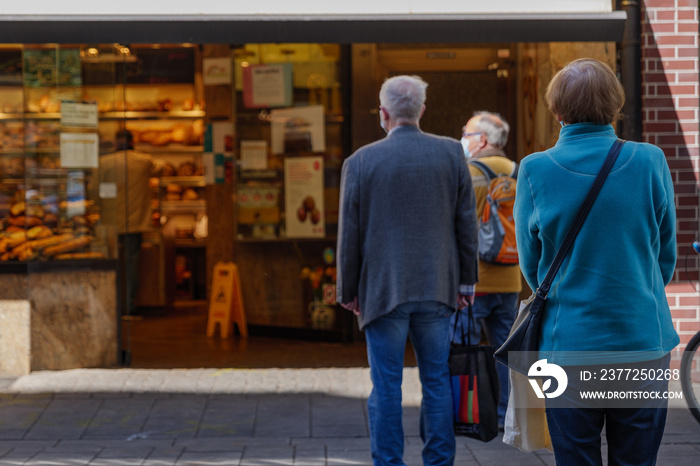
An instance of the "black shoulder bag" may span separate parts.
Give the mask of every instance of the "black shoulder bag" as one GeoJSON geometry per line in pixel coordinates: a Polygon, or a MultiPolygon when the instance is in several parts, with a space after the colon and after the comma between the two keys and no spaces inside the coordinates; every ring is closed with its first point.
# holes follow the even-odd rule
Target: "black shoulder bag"
{"type": "Polygon", "coordinates": [[[539,347],[539,330],[542,311],[550,288],[554,278],[573,244],[575,238],[580,230],[585,219],[591,208],[625,141],[617,139],[610,150],[601,169],[575,217],[560,248],[543,281],[532,295],[527,300],[523,300],[520,305],[520,310],[512,327],[508,338],[494,354],[494,358],[499,362],[518,372],[527,375],[530,367],[537,359],[537,354],[539,347]]]}

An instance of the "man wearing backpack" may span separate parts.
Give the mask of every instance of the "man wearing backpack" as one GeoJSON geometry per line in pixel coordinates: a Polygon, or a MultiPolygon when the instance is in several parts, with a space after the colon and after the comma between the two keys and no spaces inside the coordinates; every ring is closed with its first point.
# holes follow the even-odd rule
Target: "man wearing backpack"
{"type": "MultiPolygon", "coordinates": [[[[467,158],[475,192],[477,215],[480,222],[479,243],[479,276],[473,308],[475,323],[470,336],[472,344],[477,344],[481,336],[481,325],[483,320],[488,343],[499,348],[506,340],[515,318],[522,284],[515,246],[512,214],[518,165],[506,157],[503,149],[508,139],[509,125],[498,114],[486,112],[476,112],[463,129],[461,142],[467,158]]],[[[499,427],[503,426],[507,405],[509,385],[507,367],[496,363],[500,385],[500,400],[498,408],[499,427]]],[[[462,320],[465,330],[467,324],[462,320]]]]}

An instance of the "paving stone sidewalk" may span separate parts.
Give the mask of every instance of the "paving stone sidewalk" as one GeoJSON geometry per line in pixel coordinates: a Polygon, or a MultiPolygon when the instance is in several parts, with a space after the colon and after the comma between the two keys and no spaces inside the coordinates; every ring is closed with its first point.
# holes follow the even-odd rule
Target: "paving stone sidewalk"
{"type": "MultiPolygon", "coordinates": [[[[191,369],[185,370],[85,369],[51,372],[37,372],[14,380],[0,379],[0,465],[217,465],[248,466],[259,465],[346,466],[371,464],[366,414],[366,400],[371,388],[368,370],[364,368],[338,368],[334,369],[191,369]]],[[[657,464],[679,466],[700,464],[700,427],[684,408],[669,409],[666,433],[657,464]]],[[[547,451],[523,453],[502,443],[500,436],[489,443],[458,437],[457,465],[555,465],[554,456],[547,451]]],[[[403,388],[406,459],[409,466],[421,465],[418,426],[420,384],[416,368],[405,368],[403,388]]]]}

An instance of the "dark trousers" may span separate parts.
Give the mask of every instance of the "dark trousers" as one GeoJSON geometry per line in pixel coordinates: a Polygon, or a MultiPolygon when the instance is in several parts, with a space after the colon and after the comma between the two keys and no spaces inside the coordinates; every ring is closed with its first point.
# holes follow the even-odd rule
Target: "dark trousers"
{"type": "MultiPolygon", "coordinates": [[[[552,407],[557,405],[562,406],[565,400],[557,400],[556,404],[547,400],[546,412],[548,425],[557,464],[569,466],[602,466],[601,441],[601,432],[605,429],[608,451],[608,466],[652,466],[656,464],[656,458],[664,433],[668,404],[668,400],[658,400],[648,403],[649,407],[616,407],[608,406],[586,407],[552,407]]],[[[668,382],[664,381],[646,382],[635,388],[647,390],[667,390],[668,382]]],[[[668,369],[671,357],[668,355],[658,360],[648,362],[643,366],[668,369]]],[[[571,372],[576,373],[580,367],[571,372]]],[[[595,369],[589,366],[585,369],[595,369]]]]}
{"type": "Polygon", "coordinates": [[[135,301],[138,290],[139,266],[141,250],[142,237],[142,233],[126,233],[119,235],[119,243],[121,255],[120,262],[123,295],[124,297],[124,315],[130,315],[135,313],[135,301]]]}

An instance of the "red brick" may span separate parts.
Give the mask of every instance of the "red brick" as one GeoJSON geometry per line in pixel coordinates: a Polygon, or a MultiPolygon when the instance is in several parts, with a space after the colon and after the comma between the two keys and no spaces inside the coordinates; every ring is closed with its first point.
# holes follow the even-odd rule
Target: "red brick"
{"type": "MultiPolygon", "coordinates": [[[[700,317],[700,315],[697,308],[700,303],[700,296],[696,296],[692,297],[679,297],[679,307],[696,307],[692,311],[694,315],[688,315],[687,319],[688,318],[695,318],[700,317]]],[[[679,315],[675,317],[680,317],[679,315]]],[[[690,246],[689,247],[690,250],[690,246]]]]}
{"type": "MultiPolygon", "coordinates": [[[[658,47],[654,44],[642,48],[642,58],[645,63],[650,60],[657,59],[660,55],[658,47]]],[[[671,50],[674,50],[674,54],[673,57],[675,57],[675,47],[670,47],[671,50]]]]}
{"type": "Polygon", "coordinates": [[[696,45],[696,40],[695,36],[687,35],[688,36],[672,34],[674,35],[656,35],[655,40],[656,44],[661,45],[696,45]]]}
{"type": "Polygon", "coordinates": [[[672,61],[666,61],[662,63],[665,70],[695,70],[697,61],[689,60],[674,60],[672,61]]]}
{"type": "Polygon", "coordinates": [[[688,158],[689,157],[698,157],[700,154],[700,147],[694,146],[696,147],[684,147],[686,146],[678,148],[678,157],[688,158]]]}
{"type": "Polygon", "coordinates": [[[692,120],[696,119],[696,112],[693,110],[679,110],[675,111],[663,110],[659,110],[657,113],[657,117],[658,121],[677,120],[692,120]]]}
{"type": "MultiPolygon", "coordinates": [[[[680,73],[677,73],[677,82],[690,82],[697,83],[700,79],[700,74],[696,72],[695,73],[689,72],[684,72],[680,73]]],[[[689,50],[697,56],[699,50],[693,50],[689,50]]]]}
{"type": "Polygon", "coordinates": [[[645,130],[649,132],[660,133],[674,133],[677,131],[677,127],[676,123],[669,122],[665,123],[653,122],[655,123],[647,123],[645,126],[645,130]]]}
{"type": "Polygon", "coordinates": [[[682,351],[689,342],[691,340],[695,333],[691,331],[690,331],[680,334],[679,332],[680,342],[678,349],[679,353],[682,351]]]}
{"type": "Polygon", "coordinates": [[[660,22],[656,21],[650,24],[650,30],[656,35],[660,33],[676,33],[676,24],[673,22],[660,22]]]}
{"type": "Polygon", "coordinates": [[[688,169],[692,166],[687,158],[667,158],[667,163],[672,171],[673,170],[684,169],[688,169]]]}
{"type": "Polygon", "coordinates": [[[685,8],[697,8],[698,6],[697,0],[675,0],[676,5],[675,5],[679,10],[685,8]]]}
{"type": "MultiPolygon", "coordinates": [[[[688,20],[695,20],[697,19],[696,10],[694,9],[690,9],[688,10],[679,10],[678,11],[673,13],[677,13],[677,17],[679,21],[688,20]]],[[[657,12],[657,17],[658,15],[661,12],[657,12]]]]}
{"type": "Polygon", "coordinates": [[[674,10],[652,10],[651,12],[653,13],[655,17],[655,21],[674,21],[676,18],[676,11],[674,10]]]}
{"type": "Polygon", "coordinates": [[[676,24],[677,28],[677,32],[680,34],[687,33],[697,33],[698,31],[698,23],[694,22],[683,23],[680,22],[676,24]]]}
{"type": "Polygon", "coordinates": [[[677,48],[676,52],[677,54],[677,58],[681,59],[688,58],[697,58],[698,56],[698,48],[696,47],[683,47],[681,48],[677,48]]]}
{"type": "Polygon", "coordinates": [[[700,331],[700,323],[696,322],[695,322],[676,321],[677,329],[680,332],[695,332],[700,331]]]}
{"type": "Polygon", "coordinates": [[[692,193],[688,194],[678,195],[676,199],[678,208],[682,208],[682,211],[677,212],[677,217],[683,219],[694,219],[698,218],[698,213],[696,209],[699,206],[700,202],[696,193],[692,193]]]}
{"type": "MultiPolygon", "coordinates": [[[[656,72],[652,73],[643,73],[643,82],[651,84],[654,83],[661,83],[659,82],[665,83],[669,82],[669,77],[666,73],[660,72],[656,72]]],[[[686,74],[692,74],[691,72],[686,74]]]]}
{"type": "Polygon", "coordinates": [[[688,194],[697,195],[698,186],[694,183],[676,183],[674,186],[674,190],[677,195],[688,194]]]}
{"type": "MultiPolygon", "coordinates": [[[[698,181],[699,174],[693,171],[680,171],[676,172],[676,178],[678,182],[685,182],[698,181]]],[[[698,226],[697,224],[696,227],[698,226]]]]}
{"type": "Polygon", "coordinates": [[[669,46],[661,47],[654,45],[643,50],[643,58],[655,58],[672,59],[679,58],[677,54],[678,46],[669,46]]]}
{"type": "Polygon", "coordinates": [[[690,245],[693,241],[697,240],[697,235],[695,234],[691,234],[679,233],[675,236],[677,236],[677,240],[679,244],[683,244],[684,243],[690,245]]]}
{"type": "Polygon", "coordinates": [[[687,133],[698,132],[699,130],[698,122],[694,121],[696,122],[687,122],[679,123],[679,128],[681,132],[687,133]]]}
{"type": "Polygon", "coordinates": [[[660,97],[656,97],[652,98],[643,98],[643,106],[650,106],[655,107],[658,109],[664,109],[668,110],[675,109],[676,105],[673,99],[668,97],[664,98],[660,97]]]}
{"type": "Polygon", "coordinates": [[[678,283],[672,283],[666,286],[665,290],[667,294],[689,293],[693,293],[697,292],[695,285],[690,283],[684,282],[678,283]]]}
{"type": "Polygon", "coordinates": [[[688,218],[690,219],[697,218],[698,213],[697,210],[699,203],[697,196],[690,196],[686,197],[682,196],[677,198],[676,202],[677,212],[677,217],[688,218]]]}
{"type": "MultiPolygon", "coordinates": [[[[685,309],[674,309],[672,312],[673,319],[698,319],[699,315],[697,310],[685,309]]],[[[692,298],[695,300],[694,304],[685,304],[686,305],[698,305],[698,298],[692,298]]],[[[681,303],[687,298],[680,297],[681,303]]],[[[681,304],[682,307],[684,304],[681,304]]]]}
{"type": "Polygon", "coordinates": [[[680,97],[682,98],[678,98],[678,107],[683,108],[697,108],[698,106],[698,97],[690,98],[686,98],[680,97]]]}
{"type": "Polygon", "coordinates": [[[679,221],[677,225],[677,227],[678,231],[687,232],[697,232],[698,230],[698,220],[696,217],[695,219],[691,219],[686,221],[679,221]]]}
{"type": "Polygon", "coordinates": [[[686,85],[673,85],[669,86],[665,85],[656,85],[656,91],[657,95],[661,96],[666,95],[696,95],[696,86],[686,85]]]}
{"type": "Polygon", "coordinates": [[[644,0],[643,4],[646,10],[657,8],[672,8],[676,6],[676,0],[644,0]]]}

